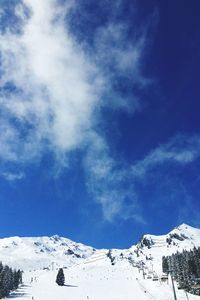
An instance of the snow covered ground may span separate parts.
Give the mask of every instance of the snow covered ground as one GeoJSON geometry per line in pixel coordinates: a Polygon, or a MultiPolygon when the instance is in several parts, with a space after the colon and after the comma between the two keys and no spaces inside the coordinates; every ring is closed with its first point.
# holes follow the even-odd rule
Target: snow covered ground
{"type": "MultiPolygon", "coordinates": [[[[23,278],[24,284],[16,291],[12,293],[8,299],[28,300],[32,299],[37,300],[82,300],[86,299],[95,300],[144,300],[148,299],[165,300],[174,300],[171,282],[152,281],[152,278],[155,274],[159,279],[162,275],[162,256],[170,255],[178,251],[188,250],[200,246],[200,230],[192,227],[186,224],[182,225],[174,229],[166,235],[158,236],[148,234],[143,236],[139,242],[128,249],[104,249],[98,250],[88,246],[58,236],[46,237],[33,237],[27,238],[15,237],[0,239],[0,261],[14,268],[19,268],[24,270],[23,278]],[[55,282],[56,277],[59,267],[63,267],[66,281],[66,285],[60,288],[55,282]],[[144,280],[143,276],[143,272],[146,273],[144,280]]],[[[183,291],[177,289],[177,300],[194,300],[200,299],[200,296],[188,295],[183,291]]]]}
{"type": "MultiPolygon", "coordinates": [[[[11,295],[10,298],[21,300],[29,300],[33,298],[35,300],[98,300],[145,300],[149,299],[164,300],[174,300],[171,282],[169,284],[165,283],[155,282],[150,279],[143,279],[142,274],[138,272],[138,269],[130,266],[113,266],[103,263],[98,262],[85,265],[80,265],[75,267],[69,268],[64,271],[66,281],[66,285],[62,287],[58,286],[55,282],[57,271],[40,271],[26,272],[24,285],[11,295]],[[31,278],[35,279],[31,284],[31,278]]],[[[177,296],[178,300],[188,300],[186,295],[182,290],[177,290],[177,296]]],[[[189,295],[189,299],[192,300],[199,299],[199,296],[189,295]]]]}

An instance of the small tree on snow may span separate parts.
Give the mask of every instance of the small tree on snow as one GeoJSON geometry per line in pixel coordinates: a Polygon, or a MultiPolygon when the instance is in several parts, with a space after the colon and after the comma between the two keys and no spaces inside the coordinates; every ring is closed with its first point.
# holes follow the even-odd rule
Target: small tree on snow
{"type": "Polygon", "coordinates": [[[62,268],[60,268],[57,275],[56,279],[56,283],[60,286],[63,286],[65,282],[65,280],[64,273],[62,268]]]}

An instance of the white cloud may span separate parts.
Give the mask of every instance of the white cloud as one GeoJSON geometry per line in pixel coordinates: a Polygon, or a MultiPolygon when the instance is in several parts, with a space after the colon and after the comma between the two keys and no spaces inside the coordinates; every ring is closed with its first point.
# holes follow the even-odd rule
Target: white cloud
{"type": "MultiPolygon", "coordinates": [[[[0,126],[1,131],[0,142],[0,156],[1,160],[23,163],[40,158],[46,150],[51,151],[61,164],[73,150],[83,148],[88,149],[84,164],[86,168],[88,179],[88,188],[96,201],[102,205],[104,215],[106,219],[110,220],[122,214],[124,218],[129,217],[131,212],[137,211],[137,206],[132,188],[123,190],[122,184],[125,171],[119,167],[110,154],[106,141],[95,132],[96,119],[100,105],[110,105],[114,107],[127,107],[133,111],[138,108],[138,99],[127,101],[115,91],[113,83],[117,74],[131,79],[139,85],[143,85],[145,80],[141,74],[141,64],[142,50],[145,42],[143,37],[131,44],[127,41],[125,24],[116,24],[112,21],[97,32],[95,42],[95,51],[89,55],[83,46],[78,43],[70,30],[67,22],[72,8],[76,9],[74,1],[68,1],[63,8],[56,0],[43,1],[39,0],[22,0],[15,8],[15,13],[20,22],[12,25],[0,34],[1,82],[0,103],[2,112],[0,126]],[[126,197],[133,198],[132,204],[125,205],[126,197]],[[104,99],[106,93],[112,95],[108,104],[104,99]]],[[[3,176],[9,180],[20,179],[7,171],[3,176]]]]}
{"type": "Polygon", "coordinates": [[[131,218],[139,222],[144,222],[141,212],[138,205],[137,196],[134,190],[134,186],[131,182],[131,178],[130,174],[129,169],[126,169],[124,165],[119,162],[116,162],[111,156],[108,148],[105,142],[101,137],[94,133],[90,137],[91,141],[88,149],[86,158],[84,161],[87,179],[88,187],[89,191],[93,197],[102,207],[103,212],[105,220],[112,221],[115,217],[119,217],[123,219],[127,219],[131,218]]]}
{"type": "Polygon", "coordinates": [[[95,61],[104,74],[106,87],[108,94],[112,95],[112,97],[107,96],[108,105],[112,106],[112,108],[120,108],[132,113],[138,110],[143,106],[136,94],[134,96],[133,89],[131,92],[131,97],[128,96],[129,90],[126,91],[126,96],[121,95],[117,85],[128,81],[130,87],[134,84],[142,88],[149,84],[150,80],[144,76],[142,72],[143,68],[143,56],[145,49],[146,42],[145,31],[138,37],[134,40],[130,40],[128,34],[128,24],[122,22],[115,23],[117,22],[113,19],[105,25],[99,28],[96,33],[95,44],[96,53],[95,57],[95,61]],[[121,78],[120,83],[118,78],[119,74],[121,78]]]}
{"type": "Polygon", "coordinates": [[[2,173],[1,176],[2,177],[6,179],[8,181],[12,182],[20,180],[24,178],[24,173],[21,172],[17,173],[10,173],[4,172],[6,173],[2,173]]]}
{"type": "Polygon", "coordinates": [[[29,19],[20,12],[20,17],[23,17],[23,31],[22,35],[10,33],[2,34],[0,43],[1,51],[3,75],[1,85],[11,84],[17,88],[18,93],[2,93],[1,98],[1,106],[6,113],[6,118],[17,118],[18,121],[25,126],[29,125],[32,129],[30,133],[35,135],[34,140],[30,139],[29,133],[22,143],[41,143],[45,140],[49,146],[56,150],[66,152],[80,146],[92,124],[94,110],[99,100],[98,93],[101,86],[101,80],[94,65],[92,65],[65,27],[63,17],[59,7],[56,6],[56,1],[40,1],[24,0],[24,2],[31,10],[32,15],[29,19]]]}
{"type": "Polygon", "coordinates": [[[153,150],[143,159],[135,163],[132,167],[132,175],[137,177],[141,177],[145,176],[147,172],[152,170],[156,166],[161,165],[164,163],[171,162],[176,163],[180,165],[185,165],[190,163],[196,160],[200,155],[200,136],[198,135],[189,136],[183,135],[178,135],[173,138],[167,143],[161,145],[153,150]]]}

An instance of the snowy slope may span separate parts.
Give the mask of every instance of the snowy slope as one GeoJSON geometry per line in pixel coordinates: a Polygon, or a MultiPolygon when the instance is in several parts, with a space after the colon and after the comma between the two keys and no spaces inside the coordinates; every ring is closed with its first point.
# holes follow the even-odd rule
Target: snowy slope
{"type": "Polygon", "coordinates": [[[31,270],[35,269],[46,268],[53,269],[60,266],[64,267],[76,264],[83,260],[87,258],[95,252],[94,248],[78,243],[76,243],[66,238],[60,237],[56,235],[51,237],[15,237],[0,239],[0,261],[9,265],[13,267],[18,268],[25,270],[31,270]]]}
{"type": "MultiPolygon", "coordinates": [[[[83,299],[102,300],[127,300],[131,299],[142,300],[148,299],[165,300],[173,300],[173,296],[171,282],[152,281],[152,277],[157,274],[159,279],[162,273],[162,257],[184,249],[189,249],[200,246],[200,230],[185,224],[184,223],[167,234],[159,236],[147,234],[143,236],[139,242],[128,249],[106,249],[96,250],[91,247],[76,243],[68,239],[57,236],[50,237],[24,238],[14,237],[0,240],[0,260],[7,263],[11,266],[16,266],[25,270],[24,275],[24,285],[12,295],[12,298],[23,300],[34,298],[34,300],[79,300],[83,299]],[[66,282],[66,286],[62,287],[57,286],[55,282],[58,267],[64,267],[66,282]]],[[[192,300],[199,299],[199,296],[190,295],[186,295],[184,291],[176,289],[179,300],[184,300],[188,299],[192,300]]]]}
{"type": "MultiPolygon", "coordinates": [[[[35,300],[134,300],[174,300],[172,289],[171,282],[167,283],[154,282],[148,279],[144,280],[141,273],[139,273],[137,269],[130,266],[111,266],[99,262],[98,264],[94,263],[69,268],[64,270],[66,282],[66,286],[59,287],[55,282],[57,271],[37,271],[27,272],[25,275],[25,283],[18,291],[14,292],[11,298],[15,298],[19,300],[30,300],[33,296],[35,300]],[[30,283],[32,277],[37,279],[32,283],[30,283]]],[[[187,300],[185,292],[181,290],[177,290],[177,296],[178,300],[187,300]]],[[[189,300],[198,300],[199,296],[189,295],[189,300]]]]}
{"type": "Polygon", "coordinates": [[[145,246],[144,241],[145,237],[150,243],[150,248],[152,249],[156,247],[159,247],[163,249],[169,253],[173,252],[175,248],[175,250],[181,251],[184,249],[190,249],[194,247],[195,246],[200,246],[200,229],[195,228],[190,226],[186,224],[182,224],[174,229],[170,232],[168,234],[159,236],[151,235],[145,235],[141,241],[138,245],[141,246],[145,246]]]}
{"type": "Polygon", "coordinates": [[[148,268],[148,270],[153,270],[159,273],[162,273],[161,266],[162,260],[162,256],[167,256],[177,252],[181,252],[184,250],[189,250],[195,247],[200,247],[200,229],[194,228],[186,224],[182,224],[174,229],[170,232],[168,234],[159,236],[153,235],[148,234],[143,236],[140,242],[135,246],[131,246],[131,250],[136,252],[139,256],[137,257],[137,261],[142,260],[148,268]]]}
{"type": "MultiPolygon", "coordinates": [[[[170,232],[165,235],[157,236],[148,234],[143,236],[138,244],[134,245],[128,249],[114,249],[110,250],[110,264],[115,265],[128,264],[139,268],[144,268],[146,273],[150,273],[154,272],[161,276],[162,272],[162,256],[167,256],[177,252],[177,251],[182,252],[185,248],[185,250],[189,250],[195,247],[200,247],[200,230],[192,227],[186,224],[182,224],[174,229],[170,232]]],[[[93,255],[98,255],[98,250],[93,255]]],[[[108,249],[105,253],[105,257],[108,253],[108,249]]]]}

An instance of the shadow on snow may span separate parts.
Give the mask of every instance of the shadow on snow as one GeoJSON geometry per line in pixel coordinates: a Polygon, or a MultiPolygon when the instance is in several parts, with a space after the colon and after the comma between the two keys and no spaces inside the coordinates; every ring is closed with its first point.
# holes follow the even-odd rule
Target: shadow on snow
{"type": "Polygon", "coordinates": [[[75,285],[74,285],[64,284],[65,287],[79,287],[75,285]]]}
{"type": "Polygon", "coordinates": [[[8,299],[12,298],[16,298],[26,296],[29,294],[25,292],[23,288],[24,287],[30,287],[27,285],[22,285],[21,287],[17,289],[18,290],[13,292],[6,298],[10,298],[8,299]]]}

